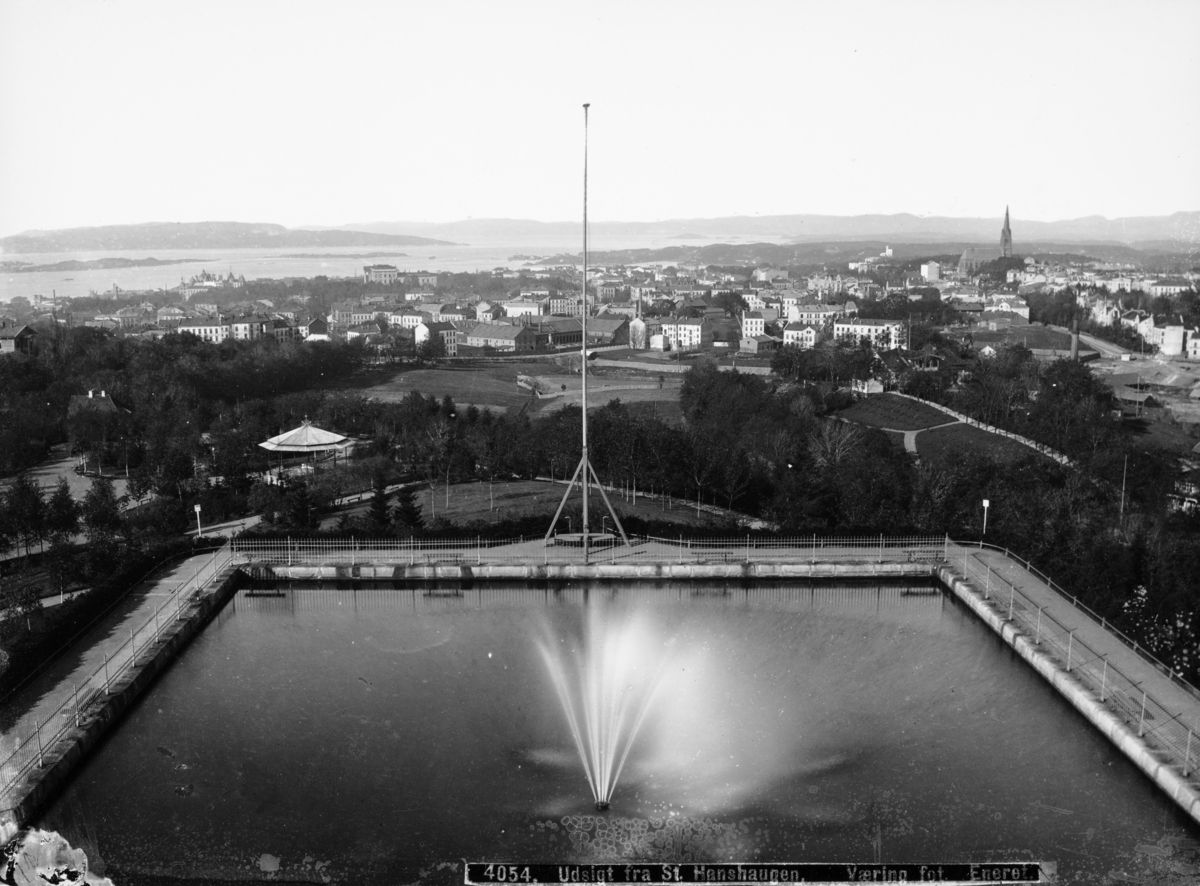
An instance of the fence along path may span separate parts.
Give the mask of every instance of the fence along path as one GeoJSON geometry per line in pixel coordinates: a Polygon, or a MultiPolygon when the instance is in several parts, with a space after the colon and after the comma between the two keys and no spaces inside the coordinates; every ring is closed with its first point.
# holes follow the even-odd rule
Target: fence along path
{"type": "MultiPolygon", "coordinates": [[[[945,546],[944,536],[877,536],[835,537],[814,535],[761,538],[751,534],[721,538],[630,536],[631,545],[626,547],[610,526],[607,541],[590,549],[589,560],[594,563],[640,563],[784,562],[793,563],[848,562],[892,563],[942,560],[945,546]]],[[[584,554],[577,536],[563,534],[544,544],[542,538],[422,540],[380,539],[233,539],[233,556],[237,562],[277,563],[319,565],[386,562],[402,565],[441,565],[582,563],[584,554]]]]}
{"type": "Polygon", "coordinates": [[[952,571],[964,575],[1000,617],[1007,620],[1075,679],[1154,751],[1159,761],[1167,764],[1195,788],[1200,785],[1195,771],[1200,761],[1200,691],[1163,663],[1057,587],[1053,582],[1006,551],[947,542],[947,558],[952,571]]]}
{"type": "Polygon", "coordinates": [[[78,657],[64,659],[5,702],[4,732],[0,739],[0,811],[12,809],[19,800],[15,793],[31,769],[45,765],[61,742],[92,707],[101,704],[109,688],[142,658],[176,619],[187,616],[189,604],[233,561],[229,544],[214,552],[193,556],[160,574],[130,595],[129,603],[114,610],[76,644],[78,657]]]}

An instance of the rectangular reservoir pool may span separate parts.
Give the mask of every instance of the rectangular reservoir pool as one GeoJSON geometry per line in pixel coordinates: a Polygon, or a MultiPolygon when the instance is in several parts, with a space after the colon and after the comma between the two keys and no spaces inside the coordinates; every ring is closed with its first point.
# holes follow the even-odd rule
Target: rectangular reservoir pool
{"type": "Polygon", "coordinates": [[[462,861],[827,861],[888,862],[1046,860],[1057,862],[1062,883],[1094,884],[1116,874],[1138,879],[1188,876],[1196,867],[1200,835],[1165,797],[969,612],[933,585],[733,585],[681,583],[417,590],[283,587],[240,592],[152,687],[37,821],[85,849],[94,867],[120,884],[229,881],[462,883],[462,861]],[[609,809],[598,811],[585,766],[598,760],[612,784],[609,809]],[[610,742],[595,724],[607,712],[617,724],[610,742]]]}

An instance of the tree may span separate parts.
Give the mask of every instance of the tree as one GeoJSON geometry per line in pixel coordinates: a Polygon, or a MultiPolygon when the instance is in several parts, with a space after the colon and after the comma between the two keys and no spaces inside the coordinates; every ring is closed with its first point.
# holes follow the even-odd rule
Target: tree
{"type": "Polygon", "coordinates": [[[48,532],[52,535],[60,535],[68,538],[79,531],[80,507],[73,497],[67,479],[63,476],[59,481],[48,503],[46,521],[48,532]]]}
{"type": "Polygon", "coordinates": [[[372,483],[373,491],[367,514],[367,530],[379,536],[386,534],[392,522],[392,514],[388,503],[387,482],[386,476],[381,469],[375,473],[372,483]]]}
{"type": "Polygon", "coordinates": [[[95,548],[101,548],[110,543],[120,529],[121,519],[120,507],[112,481],[106,477],[93,478],[92,484],[83,501],[81,512],[89,543],[95,548]]]}
{"type": "Polygon", "coordinates": [[[417,359],[424,362],[432,362],[447,356],[446,342],[439,333],[431,333],[430,336],[417,347],[417,359]]]}
{"type": "Polygon", "coordinates": [[[133,499],[139,509],[142,501],[153,491],[154,479],[149,473],[143,470],[137,470],[132,473],[128,479],[126,488],[128,496],[133,499]]]}
{"type": "Polygon", "coordinates": [[[404,485],[396,492],[396,505],[394,511],[394,523],[399,536],[417,536],[424,530],[422,512],[410,485],[404,485]]]}
{"type": "Polygon", "coordinates": [[[18,475],[5,494],[4,506],[19,541],[24,543],[26,555],[30,554],[31,545],[42,540],[45,534],[46,506],[41,489],[28,475],[23,473],[18,475]]]}

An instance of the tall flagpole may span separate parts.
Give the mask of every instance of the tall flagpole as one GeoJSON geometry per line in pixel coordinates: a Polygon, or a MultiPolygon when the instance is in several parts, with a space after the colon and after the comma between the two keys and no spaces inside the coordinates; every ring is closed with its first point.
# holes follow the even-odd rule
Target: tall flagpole
{"type": "Polygon", "coordinates": [[[582,411],[582,461],[584,473],[582,491],[582,539],[584,564],[589,563],[589,492],[590,480],[588,473],[590,463],[588,455],[587,348],[587,322],[588,314],[587,291],[588,249],[587,193],[588,157],[588,110],[591,103],[583,103],[585,122],[583,196],[583,261],[581,291],[582,316],[581,323],[582,336],[581,351],[582,411]]]}
{"type": "Polygon", "coordinates": [[[581,332],[582,434],[581,459],[546,532],[543,542],[548,544],[578,479],[582,484],[582,533],[583,563],[588,564],[590,555],[589,498],[590,483],[594,481],[606,508],[626,548],[631,546],[624,528],[595,471],[591,466],[588,454],[588,418],[587,385],[588,346],[587,331],[588,308],[587,299],[588,241],[589,234],[587,220],[587,173],[588,169],[587,140],[588,109],[591,105],[586,102],[583,106],[585,119],[583,229],[583,266],[581,288],[581,332]]]}

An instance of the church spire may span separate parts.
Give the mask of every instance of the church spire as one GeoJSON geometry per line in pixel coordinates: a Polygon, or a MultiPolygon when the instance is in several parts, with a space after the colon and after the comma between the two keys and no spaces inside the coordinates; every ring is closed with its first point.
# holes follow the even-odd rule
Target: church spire
{"type": "Polygon", "coordinates": [[[1012,236],[1009,217],[1009,209],[1006,205],[1004,223],[1001,234],[1001,240],[1000,244],[1002,256],[1006,258],[1012,257],[1012,236]]]}

